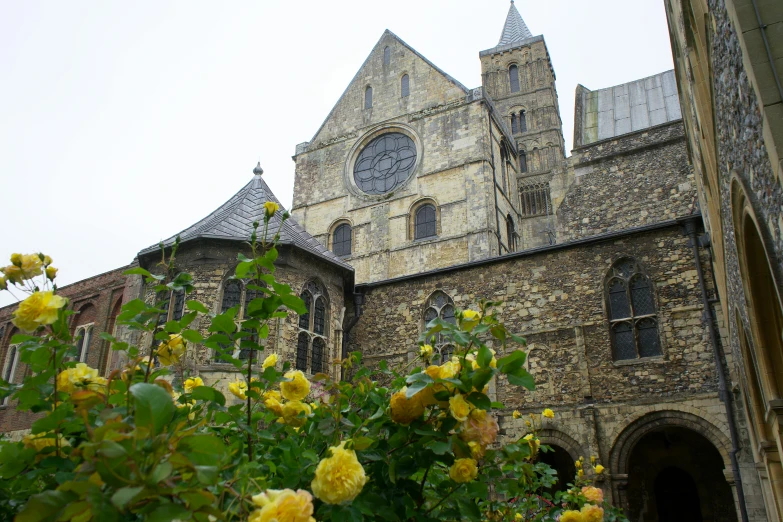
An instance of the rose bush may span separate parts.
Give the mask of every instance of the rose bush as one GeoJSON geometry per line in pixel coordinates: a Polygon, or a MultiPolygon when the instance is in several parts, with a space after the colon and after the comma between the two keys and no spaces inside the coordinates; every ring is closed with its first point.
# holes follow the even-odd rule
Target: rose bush
{"type": "MultiPolygon", "coordinates": [[[[274,280],[275,240],[266,243],[268,222],[278,208],[265,208],[262,237],[251,237],[252,257],[240,256],[235,277],[252,281],[248,288],[257,292],[241,325],[235,324],[236,308],[217,315],[195,300],[186,301],[187,313],[179,320],[162,323],[157,319],[168,308],[164,298],[152,305],[135,299],[124,306],[117,323],[155,339],[146,350],[105,334],[113,349],[125,353],[127,363],[104,377],[84,364],[71,361],[76,351],[68,326],[67,300],[58,295],[50,258],[42,255],[15,255],[1,282],[28,294],[14,320],[29,333],[13,337],[30,372],[22,385],[0,382],[0,395],[15,398],[19,410],[42,414],[21,442],[0,441],[0,519],[24,522],[61,521],[213,521],[414,520],[527,520],[589,522],[624,520],[590,481],[604,468],[578,460],[579,474],[564,492],[548,492],[558,480],[553,470],[536,458],[546,450],[535,435],[541,416],[531,415],[529,434],[504,444],[499,441],[496,413],[505,407],[487,396],[488,386],[499,377],[532,390],[534,382],[525,369],[524,340],[509,332],[493,313],[495,303],[482,302],[477,310],[460,310],[455,325],[436,318],[419,341],[421,355],[406,368],[363,367],[359,352],[334,363],[348,378],[338,381],[324,374],[309,377],[272,354],[258,364],[271,321],[305,309],[291,288],[274,280]],[[235,365],[242,376],[228,385],[231,401],[196,375],[177,376],[168,366],[177,364],[198,343],[216,351],[222,360],[235,365]],[[456,347],[453,359],[432,365],[431,336],[440,334],[456,347]],[[208,337],[189,327],[200,316],[209,320],[208,337]],[[251,350],[248,360],[233,359],[234,345],[251,350]]],[[[177,243],[163,254],[163,275],[136,268],[128,273],[143,275],[159,297],[192,290],[192,277],[176,270],[177,243]]],[[[551,419],[555,414],[547,408],[541,415],[551,419]]]]}

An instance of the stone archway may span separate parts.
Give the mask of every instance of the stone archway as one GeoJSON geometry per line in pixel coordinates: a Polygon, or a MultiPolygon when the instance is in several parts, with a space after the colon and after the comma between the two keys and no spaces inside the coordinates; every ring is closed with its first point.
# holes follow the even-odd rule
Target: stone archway
{"type": "Polygon", "coordinates": [[[558,481],[553,487],[548,490],[552,495],[556,491],[565,490],[568,483],[572,483],[575,477],[576,473],[575,461],[581,456],[587,456],[581,445],[570,436],[558,430],[548,428],[539,431],[538,435],[542,444],[550,447],[552,451],[539,453],[538,460],[547,464],[557,471],[558,481]]]}
{"type": "Polygon", "coordinates": [[[726,470],[730,469],[729,454],[730,443],[718,428],[696,415],[674,411],[663,411],[646,415],[627,426],[617,438],[610,456],[614,497],[631,521],[666,522],[683,520],[696,521],[736,522],[737,514],[732,483],[727,480],[726,470]]]}

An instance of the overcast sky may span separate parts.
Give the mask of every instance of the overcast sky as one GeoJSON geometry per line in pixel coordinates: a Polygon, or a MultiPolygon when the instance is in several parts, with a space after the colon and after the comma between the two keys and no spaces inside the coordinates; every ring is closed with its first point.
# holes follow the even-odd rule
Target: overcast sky
{"type": "MultiPolygon", "coordinates": [[[[61,286],[128,264],[139,250],[177,233],[214,210],[250,180],[252,169],[260,159],[266,181],[285,206],[291,206],[295,144],[310,140],[386,28],[469,88],[481,86],[479,51],[496,46],[509,6],[508,0],[397,0],[390,2],[351,0],[277,2],[240,0],[230,2],[142,0],[132,2],[72,0],[28,1],[0,0],[0,224],[0,263],[6,264],[10,253],[42,251],[54,257],[61,286]]],[[[663,0],[518,0],[516,4],[533,35],[544,34],[555,70],[567,149],[572,145],[574,93],[578,82],[593,90],[656,74],[673,67],[663,0]]],[[[14,302],[6,292],[1,292],[0,305],[14,302]]]]}

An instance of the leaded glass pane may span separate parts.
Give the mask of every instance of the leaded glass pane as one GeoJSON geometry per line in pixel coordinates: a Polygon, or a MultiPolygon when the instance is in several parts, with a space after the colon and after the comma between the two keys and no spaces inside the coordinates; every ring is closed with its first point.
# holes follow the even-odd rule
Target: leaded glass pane
{"type": "Polygon", "coordinates": [[[649,280],[644,275],[637,275],[631,282],[631,295],[634,311],[634,315],[638,316],[643,315],[650,315],[655,313],[655,306],[649,280]]]}
{"type": "Polygon", "coordinates": [[[433,308],[428,308],[425,312],[424,317],[425,328],[429,323],[431,321],[438,317],[437,311],[433,308]]]}
{"type": "Polygon", "coordinates": [[[626,278],[630,278],[635,271],[635,265],[634,260],[626,259],[616,264],[615,269],[618,274],[626,278]]]}
{"type": "Polygon", "coordinates": [[[313,340],[312,355],[312,368],[311,372],[314,374],[324,371],[323,366],[324,355],[326,350],[325,347],[325,341],[321,338],[318,337],[313,340]]]}
{"type": "Polygon", "coordinates": [[[310,312],[311,308],[312,300],[311,294],[305,290],[299,297],[304,301],[304,305],[307,311],[307,312],[299,316],[299,327],[306,330],[310,330],[310,312]]]}
{"type": "Polygon", "coordinates": [[[615,360],[621,360],[636,359],[636,351],[634,337],[634,332],[629,322],[623,322],[613,326],[614,342],[614,356],[615,360]]]}
{"type": "Polygon", "coordinates": [[[174,292],[174,301],[173,320],[178,321],[182,318],[184,309],[185,297],[184,291],[174,292]]]}
{"type": "Polygon", "coordinates": [[[229,309],[240,305],[241,299],[241,286],[239,282],[235,280],[231,280],[226,282],[224,289],[221,309],[221,313],[225,313],[229,309]]]}
{"type": "Polygon", "coordinates": [[[404,97],[408,97],[409,95],[409,77],[407,74],[402,76],[401,83],[401,96],[404,97]]]}
{"type": "Polygon", "coordinates": [[[452,324],[456,324],[455,313],[455,308],[450,304],[444,307],[441,312],[441,316],[444,321],[452,324]]]}
{"type": "Polygon", "coordinates": [[[661,355],[662,353],[657,327],[656,321],[650,318],[640,320],[637,324],[639,344],[639,353],[640,357],[648,357],[661,355]]]}
{"type": "Polygon", "coordinates": [[[350,256],[352,252],[352,232],[351,227],[347,224],[342,224],[336,228],[333,237],[333,252],[338,256],[350,256]]]}
{"type": "Polygon", "coordinates": [[[319,297],[315,302],[314,325],[314,332],[318,334],[323,335],[325,330],[325,318],[326,312],[324,299],[319,297]]]}
{"type": "Polygon", "coordinates": [[[609,285],[610,319],[614,320],[619,319],[626,318],[631,316],[625,282],[616,278],[610,281],[609,285]]]}
{"type": "Polygon", "coordinates": [[[17,352],[17,346],[15,345],[9,347],[7,354],[5,371],[3,377],[6,382],[12,382],[13,374],[12,376],[13,368],[17,352]]]}
{"type": "Polygon", "coordinates": [[[357,158],[354,168],[354,180],[358,188],[368,194],[384,194],[393,190],[406,181],[415,167],[417,156],[416,146],[411,138],[404,134],[396,132],[380,135],[368,143],[357,158]]]}
{"type": "Polygon", "coordinates": [[[441,308],[450,301],[448,297],[445,293],[439,291],[434,294],[430,299],[431,303],[438,308],[441,308]]]}
{"type": "Polygon", "coordinates": [[[521,111],[519,116],[519,120],[520,132],[526,132],[527,130],[526,113],[525,111],[521,111]]]}
{"type": "Polygon", "coordinates": [[[307,371],[307,356],[309,341],[309,336],[305,333],[300,333],[298,337],[297,343],[296,360],[296,370],[307,371]]]}
{"type": "Polygon", "coordinates": [[[436,236],[437,234],[437,220],[435,208],[431,205],[424,205],[416,211],[415,220],[415,239],[419,239],[436,236]]]}
{"type": "Polygon", "coordinates": [[[509,68],[510,92],[519,92],[520,88],[519,80],[518,67],[515,65],[511,65],[509,68]]]}
{"type": "Polygon", "coordinates": [[[365,93],[365,109],[369,109],[372,108],[372,87],[367,87],[365,93]]]}
{"type": "Polygon", "coordinates": [[[512,133],[516,134],[517,133],[519,132],[519,126],[518,128],[517,118],[516,114],[512,114],[511,117],[511,121],[512,133]]]}

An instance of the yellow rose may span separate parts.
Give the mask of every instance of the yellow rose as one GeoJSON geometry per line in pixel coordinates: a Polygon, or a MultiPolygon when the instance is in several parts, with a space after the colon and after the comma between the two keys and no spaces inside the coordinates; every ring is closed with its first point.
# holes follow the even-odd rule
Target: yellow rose
{"type": "Polygon", "coordinates": [[[28,254],[21,256],[21,262],[19,263],[13,262],[13,257],[12,260],[13,264],[21,269],[22,277],[25,279],[31,279],[42,274],[42,266],[43,264],[39,254],[28,254]]]}
{"type": "MultiPolygon", "coordinates": [[[[33,449],[39,452],[48,447],[52,447],[56,446],[56,440],[52,435],[45,433],[40,433],[38,434],[28,434],[23,437],[22,441],[25,448],[33,449]]],[[[59,443],[61,447],[70,445],[68,441],[64,438],[62,434],[59,434],[59,443]]]]}
{"type": "Polygon", "coordinates": [[[264,205],[265,215],[267,218],[271,218],[279,209],[279,205],[276,203],[271,201],[267,201],[264,205]]]}
{"type": "Polygon", "coordinates": [[[248,522],[316,522],[312,515],[314,511],[312,494],[304,490],[294,491],[290,489],[280,490],[269,489],[262,493],[252,497],[253,503],[260,508],[253,511],[250,515],[248,522]]]}
{"type": "Polygon", "coordinates": [[[523,520],[524,517],[519,513],[516,513],[514,519],[515,521],[519,521],[523,520]]]}
{"type": "Polygon", "coordinates": [[[456,459],[454,463],[449,470],[449,476],[454,482],[461,483],[466,483],[475,479],[478,475],[477,464],[474,459],[466,458],[462,459],[456,459]]]}
{"type": "Polygon", "coordinates": [[[13,253],[10,258],[11,263],[15,266],[21,267],[22,263],[22,254],[18,253],[13,253]]]}
{"type": "Polygon", "coordinates": [[[158,348],[157,355],[158,359],[162,365],[169,366],[177,363],[185,353],[186,349],[186,343],[180,334],[171,334],[166,342],[162,343],[158,348]]]}
{"type": "Polygon", "coordinates": [[[7,280],[4,276],[0,275],[0,290],[6,290],[7,288],[7,280]]]}
{"type": "Polygon", "coordinates": [[[90,379],[85,386],[90,390],[96,392],[105,394],[107,390],[108,381],[106,378],[98,376],[90,379]]]}
{"type": "Polygon", "coordinates": [[[53,324],[57,319],[59,310],[67,304],[67,300],[61,297],[56,295],[51,291],[40,291],[32,294],[20,304],[18,308],[13,314],[13,323],[21,329],[30,332],[34,331],[40,326],[53,324]]]}
{"type": "Polygon", "coordinates": [[[583,506],[581,511],[582,517],[583,522],[602,522],[604,515],[604,511],[601,507],[594,505],[588,505],[583,506]]]}
{"type": "Polygon", "coordinates": [[[310,392],[310,383],[300,370],[286,372],[284,377],[292,380],[284,382],[281,382],[280,386],[282,395],[285,399],[293,401],[299,401],[305,398],[310,392]]]}
{"type": "Polygon", "coordinates": [[[471,441],[467,443],[470,450],[471,455],[476,461],[485,455],[486,448],[477,442],[471,441]]]}
{"type": "Polygon", "coordinates": [[[546,418],[552,419],[555,416],[553,411],[551,409],[547,408],[542,412],[542,416],[546,418]]]}
{"type": "Polygon", "coordinates": [[[409,399],[406,397],[407,387],[403,387],[400,391],[393,394],[390,401],[391,417],[392,421],[399,424],[406,425],[421,417],[425,409],[420,393],[415,395],[409,399]]]}
{"type": "Polygon", "coordinates": [[[197,387],[205,386],[203,381],[199,376],[194,378],[189,378],[184,381],[184,389],[185,393],[191,393],[197,387]]]}
{"type": "Polygon", "coordinates": [[[540,447],[540,440],[532,434],[528,434],[522,439],[527,442],[530,447],[531,451],[531,455],[535,455],[540,447]]]}
{"type": "Polygon", "coordinates": [[[459,375],[461,368],[460,362],[456,361],[451,361],[447,362],[440,366],[439,377],[441,379],[445,379],[454,378],[459,375]]]}
{"type": "Polygon", "coordinates": [[[282,420],[288,425],[294,427],[302,427],[306,422],[308,417],[312,416],[312,409],[308,404],[298,401],[289,401],[282,405],[282,420]]]}
{"type": "Polygon", "coordinates": [[[265,369],[270,367],[274,367],[278,361],[278,356],[274,353],[265,358],[265,359],[262,364],[262,368],[265,369]]]}
{"type": "Polygon", "coordinates": [[[514,419],[518,419],[522,417],[522,415],[518,410],[514,410],[512,414],[512,416],[514,419]]]}
{"type": "Polygon", "coordinates": [[[449,409],[453,418],[460,422],[466,421],[472,407],[465,399],[463,395],[457,394],[449,399],[449,409]]]}
{"type": "Polygon", "coordinates": [[[567,510],[562,513],[560,518],[560,522],[584,522],[583,514],[579,511],[571,510],[567,510]]]}
{"type": "Polygon", "coordinates": [[[460,434],[460,438],[466,442],[475,441],[486,447],[496,441],[499,427],[495,418],[484,410],[478,409],[473,409],[470,413],[467,421],[463,423],[460,434]]]}
{"type": "Polygon", "coordinates": [[[58,271],[58,269],[52,266],[48,266],[45,270],[46,275],[49,280],[53,281],[55,278],[58,271]]]}
{"type": "Polygon", "coordinates": [[[228,385],[228,388],[231,393],[237,397],[242,400],[246,400],[247,396],[246,394],[248,387],[247,383],[243,380],[238,380],[233,382],[228,385]]]}
{"type": "Polygon", "coordinates": [[[420,351],[420,357],[425,360],[429,361],[431,358],[433,354],[433,348],[430,344],[426,344],[421,346],[420,351]]]}
{"type": "Polygon", "coordinates": [[[105,379],[99,376],[98,370],[90,367],[84,363],[77,363],[76,366],[62,371],[57,377],[56,381],[58,390],[67,393],[72,393],[79,387],[88,387],[94,382],[100,384],[102,379],[105,386],[105,379]]]}
{"type": "Polygon", "coordinates": [[[480,313],[473,310],[469,309],[462,311],[460,318],[461,320],[461,324],[466,331],[472,331],[478,324],[480,320],[480,313]]]}
{"type": "Polygon", "coordinates": [[[593,486],[584,486],[581,490],[582,495],[589,501],[598,504],[602,503],[604,499],[603,492],[601,489],[593,486]]]}
{"type": "Polygon", "coordinates": [[[604,466],[600,465],[595,466],[595,470],[596,474],[600,474],[603,473],[604,469],[605,469],[604,466]]]}
{"type": "Polygon", "coordinates": [[[278,394],[278,397],[271,396],[269,397],[265,396],[264,403],[265,407],[271,411],[278,416],[283,416],[283,407],[278,394]]]}
{"type": "Polygon", "coordinates": [[[577,474],[578,477],[580,478],[584,476],[584,472],[583,469],[578,469],[577,474]]]}
{"type": "Polygon", "coordinates": [[[359,462],[353,450],[345,450],[345,441],[338,446],[330,448],[331,456],[321,460],[316,468],[315,477],[311,485],[314,495],[321,500],[329,504],[338,504],[355,499],[361,491],[368,480],[365,471],[359,462]]]}
{"type": "Polygon", "coordinates": [[[53,261],[51,257],[47,255],[45,255],[43,261],[44,266],[48,267],[49,266],[53,263],[53,261]]]}

